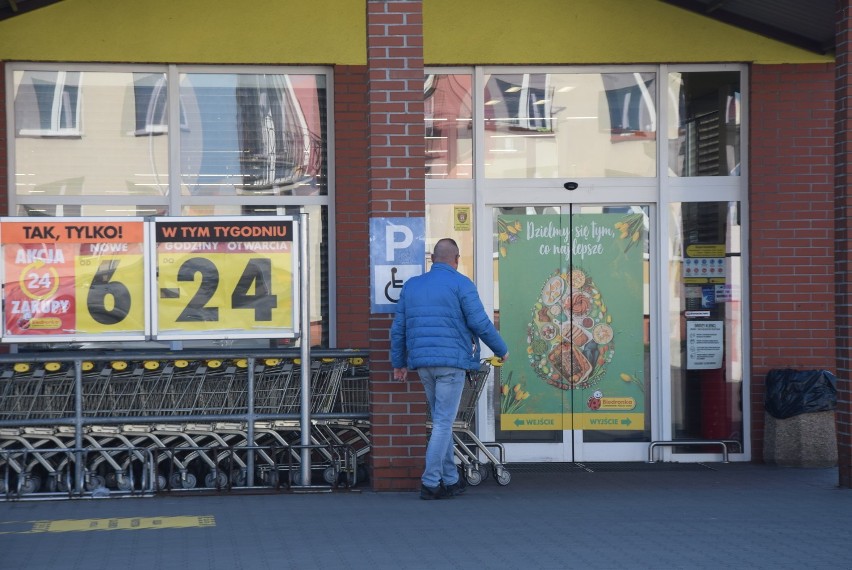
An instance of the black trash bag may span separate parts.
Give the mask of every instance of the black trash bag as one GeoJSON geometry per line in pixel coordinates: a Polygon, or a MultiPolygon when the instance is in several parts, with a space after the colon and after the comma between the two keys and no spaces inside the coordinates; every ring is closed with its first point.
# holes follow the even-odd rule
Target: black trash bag
{"type": "Polygon", "coordinates": [[[766,397],[765,408],[769,414],[778,419],[784,419],[805,413],[809,413],[832,410],[836,408],[837,401],[836,378],[831,372],[824,370],[812,370],[774,369],[769,371],[766,380],[766,397]]]}

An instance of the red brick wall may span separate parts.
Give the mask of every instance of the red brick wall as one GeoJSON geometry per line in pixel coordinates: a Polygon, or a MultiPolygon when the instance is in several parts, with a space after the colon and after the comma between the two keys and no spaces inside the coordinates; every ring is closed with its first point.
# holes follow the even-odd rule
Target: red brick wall
{"type": "Polygon", "coordinates": [[[804,65],[754,65],[751,72],[750,161],[750,248],[752,375],[752,426],[753,460],[762,462],[764,431],[765,375],[772,368],[822,369],[835,370],[834,250],[834,68],[829,64],[804,65]]]}
{"type": "Polygon", "coordinates": [[[368,194],[368,129],[367,66],[337,66],[334,71],[335,177],[337,308],[337,331],[338,347],[362,349],[368,346],[370,297],[368,194]]]}
{"type": "MultiPolygon", "coordinates": [[[[401,1],[367,0],[368,49],[369,147],[369,217],[423,217],[425,213],[425,152],[424,137],[422,5],[420,0],[401,1]]],[[[419,485],[425,447],[425,402],[419,382],[414,379],[401,383],[393,381],[389,355],[389,330],[393,315],[377,314],[369,319],[372,402],[371,412],[373,439],[371,482],[375,490],[414,489],[419,485]]]]}
{"type": "Polygon", "coordinates": [[[849,161],[852,150],[852,117],[849,112],[852,99],[852,70],[849,50],[852,43],[852,30],[849,25],[852,8],[851,0],[840,0],[837,5],[837,49],[835,73],[836,83],[835,197],[835,273],[836,291],[835,302],[837,314],[837,355],[838,399],[837,420],[839,483],[842,487],[852,488],[852,378],[852,344],[849,339],[852,328],[852,296],[850,290],[852,263],[852,196],[849,185],[852,180],[849,161]]]}

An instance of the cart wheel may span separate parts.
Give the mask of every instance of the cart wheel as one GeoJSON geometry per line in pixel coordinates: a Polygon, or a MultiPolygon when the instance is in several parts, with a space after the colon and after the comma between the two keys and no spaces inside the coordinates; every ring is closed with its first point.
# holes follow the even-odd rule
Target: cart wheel
{"type": "Polygon", "coordinates": [[[41,478],[35,475],[31,475],[27,474],[29,475],[24,475],[24,478],[20,486],[20,492],[23,496],[23,494],[28,494],[36,492],[41,486],[41,478]]]}
{"type": "Polygon", "coordinates": [[[165,476],[161,474],[156,475],[155,487],[155,491],[159,491],[165,489],[167,485],[167,481],[165,476]]]}
{"type": "Polygon", "coordinates": [[[264,471],[260,472],[258,479],[263,482],[266,486],[277,487],[279,482],[279,474],[277,470],[271,469],[272,470],[264,471]]]}
{"type": "Polygon", "coordinates": [[[484,481],[488,479],[490,472],[487,466],[482,464],[478,464],[477,466],[477,470],[478,470],[481,477],[481,480],[484,481]]]}
{"type": "Polygon", "coordinates": [[[183,478],[179,472],[176,472],[171,475],[170,481],[172,489],[191,489],[196,487],[197,480],[194,474],[187,472],[183,478]]]}
{"type": "Polygon", "coordinates": [[[480,472],[477,468],[471,468],[465,472],[465,478],[468,484],[472,486],[476,486],[480,484],[483,480],[482,476],[480,472]]]}
{"type": "Polygon", "coordinates": [[[494,466],[494,475],[495,479],[499,485],[504,486],[508,485],[511,480],[511,474],[505,467],[501,466],[494,466]]]}
{"type": "Polygon", "coordinates": [[[57,473],[57,490],[61,492],[68,492],[71,488],[71,475],[69,470],[64,470],[57,473]]]}
{"type": "MultiPolygon", "coordinates": [[[[302,486],[303,484],[301,471],[300,469],[291,472],[290,477],[293,486],[302,486]]],[[[308,480],[308,485],[310,482],[308,480]]]]}
{"type": "Polygon", "coordinates": [[[91,475],[88,480],[85,486],[87,491],[93,491],[98,488],[106,486],[106,481],[104,477],[99,475],[91,475]]]}
{"type": "Polygon", "coordinates": [[[133,488],[133,480],[128,474],[124,473],[122,474],[116,474],[116,486],[118,490],[123,491],[131,491],[133,488]]]}
{"type": "Polygon", "coordinates": [[[228,483],[228,476],[223,472],[221,471],[209,472],[205,477],[205,486],[209,488],[213,488],[222,489],[227,487],[228,483]]]}
{"type": "Polygon", "coordinates": [[[231,474],[231,479],[230,477],[231,485],[234,486],[241,487],[246,485],[247,481],[247,474],[244,469],[234,469],[231,474]]]}
{"type": "Polygon", "coordinates": [[[323,473],[323,477],[324,481],[330,485],[334,485],[338,483],[339,471],[334,467],[327,467],[323,473]]]}

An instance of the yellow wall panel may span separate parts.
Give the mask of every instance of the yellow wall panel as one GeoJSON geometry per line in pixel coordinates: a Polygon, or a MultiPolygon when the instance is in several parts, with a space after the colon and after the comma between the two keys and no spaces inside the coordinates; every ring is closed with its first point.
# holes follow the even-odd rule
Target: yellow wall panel
{"type": "Polygon", "coordinates": [[[424,57],[426,65],[461,64],[547,64],[723,62],[789,63],[832,62],[833,56],[823,56],[770,39],[655,0],[424,0],[424,57]]]}
{"type": "Polygon", "coordinates": [[[1,60],[182,63],[334,64],[366,65],[366,6],[364,0],[307,1],[303,0],[134,0],[65,0],[56,4],[11,18],[0,22],[0,56],[1,60]]]}

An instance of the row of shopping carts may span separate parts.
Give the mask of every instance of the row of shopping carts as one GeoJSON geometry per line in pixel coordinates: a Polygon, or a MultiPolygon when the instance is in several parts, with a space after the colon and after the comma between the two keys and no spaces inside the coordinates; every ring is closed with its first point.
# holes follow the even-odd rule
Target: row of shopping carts
{"type": "Polygon", "coordinates": [[[362,357],[315,358],[309,363],[310,423],[306,433],[302,428],[302,364],[299,358],[214,358],[184,359],[171,357],[99,361],[6,363],[0,370],[0,496],[13,499],[29,495],[73,494],[152,493],[165,490],[230,489],[237,487],[305,487],[321,476],[324,484],[353,486],[365,478],[364,460],[370,449],[368,372],[362,357]],[[309,464],[308,480],[303,476],[309,464]]]}

